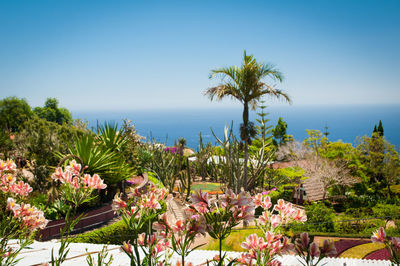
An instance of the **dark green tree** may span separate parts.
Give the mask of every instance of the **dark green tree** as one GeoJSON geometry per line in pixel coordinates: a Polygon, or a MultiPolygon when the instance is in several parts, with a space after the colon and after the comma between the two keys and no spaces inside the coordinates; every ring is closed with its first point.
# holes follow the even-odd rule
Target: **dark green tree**
{"type": "Polygon", "coordinates": [[[384,136],[384,130],[382,125],[382,121],[380,120],[379,119],[379,124],[377,128],[377,132],[378,132],[380,136],[384,136]]]}
{"type": "Polygon", "coordinates": [[[42,192],[48,184],[47,179],[59,162],[59,158],[56,153],[66,153],[68,150],[68,146],[72,144],[74,137],[85,133],[68,124],[60,125],[36,117],[35,117],[25,122],[24,129],[23,131],[15,136],[16,153],[17,157],[25,158],[32,162],[31,169],[35,177],[35,188],[42,192]]]}
{"type": "Polygon", "coordinates": [[[289,96],[281,90],[276,89],[265,82],[263,80],[268,77],[275,81],[281,82],[283,79],[283,75],[272,65],[257,62],[255,58],[251,55],[247,55],[245,50],[241,67],[234,66],[217,69],[211,71],[211,78],[212,78],[219,74],[224,79],[222,83],[217,86],[210,88],[205,91],[205,94],[209,96],[212,101],[215,97],[218,100],[229,97],[239,101],[243,104],[243,121],[241,135],[242,140],[244,143],[244,166],[244,180],[243,185],[245,190],[247,190],[247,181],[248,171],[247,167],[248,161],[248,147],[250,139],[251,127],[249,125],[249,108],[255,109],[262,97],[262,96],[267,95],[274,97],[283,99],[290,102],[289,96]]]}
{"type": "Polygon", "coordinates": [[[390,186],[396,184],[400,181],[399,177],[400,169],[400,162],[399,155],[394,146],[377,133],[376,133],[371,137],[364,136],[360,139],[357,148],[360,153],[360,158],[366,169],[366,173],[369,178],[369,186],[374,190],[376,194],[381,194],[384,192],[383,188],[388,192],[387,196],[391,196],[390,186]]]}
{"type": "Polygon", "coordinates": [[[273,139],[275,145],[278,146],[285,144],[287,141],[287,123],[282,119],[284,118],[280,117],[277,122],[277,123],[276,127],[272,129],[272,133],[274,138],[274,141],[273,139]]]}
{"type": "Polygon", "coordinates": [[[22,130],[25,122],[30,119],[33,115],[31,108],[25,99],[20,99],[16,97],[7,97],[0,101],[0,126],[4,131],[11,132],[18,132],[22,130]]]}
{"type": "Polygon", "coordinates": [[[57,123],[61,125],[64,123],[68,124],[72,122],[72,116],[68,109],[58,107],[58,100],[55,98],[47,98],[46,103],[45,101],[44,107],[35,107],[33,111],[39,117],[48,121],[57,123]]]}

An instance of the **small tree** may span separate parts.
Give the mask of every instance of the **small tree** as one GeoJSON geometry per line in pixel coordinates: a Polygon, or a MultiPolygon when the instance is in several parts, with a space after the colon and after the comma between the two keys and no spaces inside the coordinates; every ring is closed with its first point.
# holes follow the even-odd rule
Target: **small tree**
{"type": "Polygon", "coordinates": [[[284,118],[280,117],[277,122],[276,128],[272,129],[272,133],[274,138],[274,142],[275,146],[280,146],[287,143],[287,132],[286,134],[287,127],[287,123],[282,119],[284,118]]]}
{"type": "Polygon", "coordinates": [[[23,127],[25,121],[29,120],[33,115],[31,108],[25,99],[20,99],[16,97],[7,97],[0,101],[0,126],[4,131],[13,132],[17,132],[22,131],[23,127]]]}
{"type": "Polygon", "coordinates": [[[32,110],[37,116],[48,121],[57,123],[61,125],[64,123],[68,123],[67,124],[72,122],[72,116],[68,109],[64,108],[60,108],[58,107],[59,101],[55,98],[47,98],[46,103],[45,101],[44,107],[36,107],[32,110]]]}
{"type": "Polygon", "coordinates": [[[212,101],[215,97],[218,100],[222,100],[223,98],[230,97],[237,100],[243,104],[243,122],[241,126],[241,137],[244,144],[244,189],[247,190],[247,182],[248,170],[247,166],[248,160],[248,147],[250,139],[252,127],[249,120],[249,108],[255,109],[260,101],[262,96],[267,95],[290,102],[290,99],[288,95],[282,91],[274,88],[263,81],[266,78],[270,78],[274,81],[282,82],[283,76],[279,70],[275,69],[273,65],[260,63],[251,55],[247,55],[245,50],[241,67],[236,66],[212,70],[211,74],[211,78],[217,75],[220,75],[227,80],[215,87],[210,88],[204,92],[209,96],[212,101]]]}
{"type": "Polygon", "coordinates": [[[383,121],[379,120],[379,124],[377,130],[380,135],[380,136],[384,136],[384,131],[383,127],[382,122],[383,121]]]}

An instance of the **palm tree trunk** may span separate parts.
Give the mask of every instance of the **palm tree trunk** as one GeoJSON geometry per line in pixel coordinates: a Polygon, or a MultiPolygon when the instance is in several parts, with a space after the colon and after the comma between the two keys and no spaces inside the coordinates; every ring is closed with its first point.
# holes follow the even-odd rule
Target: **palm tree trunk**
{"type": "Polygon", "coordinates": [[[243,118],[243,125],[245,130],[244,139],[245,143],[244,152],[244,167],[243,186],[244,190],[247,191],[247,185],[248,169],[247,167],[248,163],[248,137],[249,139],[248,132],[248,125],[249,115],[248,102],[244,103],[243,118]]]}

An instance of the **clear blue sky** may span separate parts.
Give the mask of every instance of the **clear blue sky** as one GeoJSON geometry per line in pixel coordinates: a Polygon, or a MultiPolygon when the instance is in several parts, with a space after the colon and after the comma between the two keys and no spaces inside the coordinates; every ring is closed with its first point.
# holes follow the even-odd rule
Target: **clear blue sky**
{"type": "Polygon", "coordinates": [[[101,109],[108,110],[191,107],[206,108],[238,106],[230,100],[219,103],[212,103],[202,94],[205,89],[216,84],[219,80],[209,80],[209,71],[214,68],[240,64],[244,48],[259,60],[275,64],[285,75],[286,79],[280,87],[291,95],[295,105],[324,104],[400,104],[400,1],[369,0],[317,1],[191,1],[156,1],[50,0],[0,1],[0,89],[2,97],[11,96],[25,97],[32,106],[41,106],[47,97],[57,97],[63,106],[73,110],[101,109]]]}

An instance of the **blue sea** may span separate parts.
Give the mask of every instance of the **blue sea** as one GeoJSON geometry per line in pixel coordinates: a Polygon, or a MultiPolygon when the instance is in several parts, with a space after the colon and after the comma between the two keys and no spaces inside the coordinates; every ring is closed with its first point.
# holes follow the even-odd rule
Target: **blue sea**
{"type": "MultiPolygon", "coordinates": [[[[324,131],[324,127],[328,126],[329,137],[331,141],[341,140],[355,144],[357,136],[371,135],[375,124],[382,120],[385,138],[399,149],[400,145],[400,105],[356,105],[350,106],[275,106],[266,108],[270,125],[275,125],[280,116],[288,124],[287,133],[293,135],[295,139],[301,141],[307,137],[306,129],[316,129],[324,131]]],[[[100,111],[80,111],[72,112],[74,118],[80,118],[89,122],[89,128],[96,128],[97,122],[101,124],[106,121],[121,124],[123,119],[131,120],[139,134],[149,139],[151,135],[158,141],[172,146],[178,138],[182,137],[187,140],[187,146],[196,149],[199,141],[199,135],[201,131],[204,142],[215,143],[215,139],[211,132],[211,128],[219,137],[223,136],[225,125],[230,126],[233,121],[234,132],[238,134],[242,116],[242,109],[238,107],[230,109],[185,109],[116,111],[110,112],[100,111]]],[[[255,122],[258,117],[254,111],[250,113],[250,119],[255,122]]]]}

